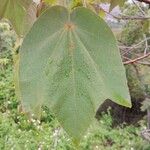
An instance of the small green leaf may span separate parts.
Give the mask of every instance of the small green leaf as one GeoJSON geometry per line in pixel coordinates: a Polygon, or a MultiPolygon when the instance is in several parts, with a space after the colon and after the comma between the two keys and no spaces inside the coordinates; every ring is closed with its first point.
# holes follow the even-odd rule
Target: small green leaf
{"type": "Polygon", "coordinates": [[[32,25],[36,18],[36,11],[34,11],[34,2],[33,4],[32,0],[0,0],[0,19],[2,18],[6,18],[10,20],[12,24],[18,35],[24,35],[32,25]]]}
{"type": "Polygon", "coordinates": [[[41,15],[25,38],[22,45],[20,52],[19,81],[19,87],[20,87],[22,103],[26,110],[34,113],[34,110],[39,110],[39,106],[46,105],[51,108],[62,125],[69,135],[73,137],[74,141],[78,141],[82,137],[92,121],[99,106],[101,104],[107,99],[111,99],[117,103],[131,108],[130,96],[129,95],[125,73],[125,69],[124,69],[114,35],[103,19],[99,17],[94,13],[88,9],[82,7],[74,9],[71,15],[66,8],[59,6],[54,6],[41,15]]]}
{"type": "Polygon", "coordinates": [[[104,18],[106,15],[105,11],[101,8],[100,10],[99,8],[99,13],[98,13],[101,18],[104,18]]]}

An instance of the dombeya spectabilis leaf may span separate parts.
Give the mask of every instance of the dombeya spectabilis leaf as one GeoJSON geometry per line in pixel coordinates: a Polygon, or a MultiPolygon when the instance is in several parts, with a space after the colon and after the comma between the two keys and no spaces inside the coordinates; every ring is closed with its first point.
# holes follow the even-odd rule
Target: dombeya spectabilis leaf
{"type": "Polygon", "coordinates": [[[78,140],[82,137],[92,121],[99,106],[101,104],[108,98],[121,105],[131,107],[130,97],[129,95],[125,73],[125,70],[123,66],[115,38],[112,32],[105,22],[94,13],[88,9],[82,7],[74,9],[71,13],[64,7],[58,6],[54,6],[49,9],[43,14],[39,18],[35,23],[30,31],[24,39],[20,52],[19,81],[19,88],[20,86],[22,104],[26,111],[32,112],[38,114],[42,105],[46,105],[52,110],[67,133],[75,139],[78,140]]]}

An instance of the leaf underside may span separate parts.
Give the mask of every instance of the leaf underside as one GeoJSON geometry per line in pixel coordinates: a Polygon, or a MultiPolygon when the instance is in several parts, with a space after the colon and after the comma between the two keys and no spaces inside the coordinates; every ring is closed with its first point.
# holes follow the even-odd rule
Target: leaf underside
{"type": "Polygon", "coordinates": [[[21,95],[22,104],[27,111],[39,114],[39,111],[42,105],[48,106],[55,114],[61,124],[70,136],[78,140],[82,137],[85,132],[94,118],[95,113],[101,103],[102,104],[108,98],[119,104],[129,107],[131,107],[130,97],[128,91],[126,78],[124,69],[116,42],[113,34],[105,22],[97,16],[91,11],[85,8],[77,8],[70,14],[66,8],[59,6],[54,6],[49,9],[43,14],[38,19],[24,40],[20,52],[19,77],[19,84],[21,95]]]}

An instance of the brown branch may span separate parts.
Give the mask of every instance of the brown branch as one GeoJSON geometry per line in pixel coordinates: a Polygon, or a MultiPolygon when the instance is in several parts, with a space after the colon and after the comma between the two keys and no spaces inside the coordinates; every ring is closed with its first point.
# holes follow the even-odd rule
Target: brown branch
{"type": "Polygon", "coordinates": [[[137,0],[137,1],[147,3],[145,4],[150,4],[150,0],[137,0]]]}
{"type": "Polygon", "coordinates": [[[133,0],[132,1],[133,3],[139,10],[143,15],[144,17],[146,14],[143,10],[140,5],[139,5],[133,0]]]}
{"type": "Polygon", "coordinates": [[[148,66],[150,66],[150,62],[145,62],[139,61],[136,63],[148,66]]]}
{"type": "Polygon", "coordinates": [[[122,54],[124,58],[124,55],[131,52],[131,50],[138,48],[138,46],[142,44],[144,41],[145,43],[145,47],[143,56],[138,56],[137,54],[137,58],[130,60],[130,59],[124,62],[125,66],[127,64],[135,63],[133,62],[141,63],[139,61],[149,56],[150,56],[150,51],[148,54],[147,51],[149,47],[148,42],[149,39],[150,41],[150,37],[148,37],[146,38],[145,36],[145,39],[135,45],[134,45],[130,47],[122,46],[118,47],[123,50],[126,49],[126,51],[122,54]]]}
{"type": "Polygon", "coordinates": [[[141,16],[132,16],[134,17],[128,16],[124,16],[118,17],[120,16],[115,16],[113,15],[114,18],[121,20],[145,20],[150,19],[150,17],[148,16],[145,17],[141,16]]]}
{"type": "Polygon", "coordinates": [[[141,48],[142,44],[145,42],[146,47],[144,51],[144,56],[147,52],[147,49],[150,48],[150,46],[148,46],[148,42],[150,39],[150,37],[148,37],[146,38],[145,36],[145,39],[134,45],[130,46],[121,46],[120,44],[119,48],[124,51],[123,55],[124,55],[135,49],[141,48]],[[141,45],[141,46],[140,47],[140,45],[141,45]]]}
{"type": "Polygon", "coordinates": [[[145,34],[143,35],[145,39],[145,45],[144,56],[147,52],[148,48],[148,41],[146,35],[145,34]]]}
{"type": "Polygon", "coordinates": [[[145,20],[150,19],[150,16],[126,16],[122,14],[120,15],[122,16],[116,16],[105,10],[98,4],[94,3],[89,4],[95,8],[95,10],[99,11],[97,10],[102,10],[107,14],[118,20],[145,20]]]}
{"type": "Polygon", "coordinates": [[[37,10],[36,17],[39,17],[40,14],[43,6],[44,4],[43,0],[40,0],[40,2],[37,6],[37,10]]]}
{"type": "Polygon", "coordinates": [[[150,16],[127,16],[123,15],[119,16],[116,16],[104,10],[103,9],[104,12],[110,15],[114,18],[120,20],[145,20],[150,19],[150,16]]]}
{"type": "Polygon", "coordinates": [[[138,61],[148,57],[149,55],[150,57],[150,52],[140,57],[133,59],[134,60],[125,61],[124,64],[125,65],[137,62],[138,61]]]}

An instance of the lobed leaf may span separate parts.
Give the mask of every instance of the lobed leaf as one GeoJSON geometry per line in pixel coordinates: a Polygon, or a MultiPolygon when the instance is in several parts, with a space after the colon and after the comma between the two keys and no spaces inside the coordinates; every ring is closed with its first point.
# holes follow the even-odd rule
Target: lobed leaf
{"type": "Polygon", "coordinates": [[[20,52],[19,81],[19,87],[20,87],[22,103],[26,110],[30,112],[37,113],[42,105],[46,105],[53,110],[61,124],[70,136],[77,140],[81,138],[89,126],[94,117],[99,105],[103,103],[105,99],[111,99],[118,104],[131,107],[130,97],[129,95],[125,73],[125,69],[124,69],[114,35],[103,19],[99,18],[98,16],[88,9],[80,7],[75,9],[70,13],[66,8],[59,6],[53,6],[41,15],[25,38],[22,45],[20,52]]]}

